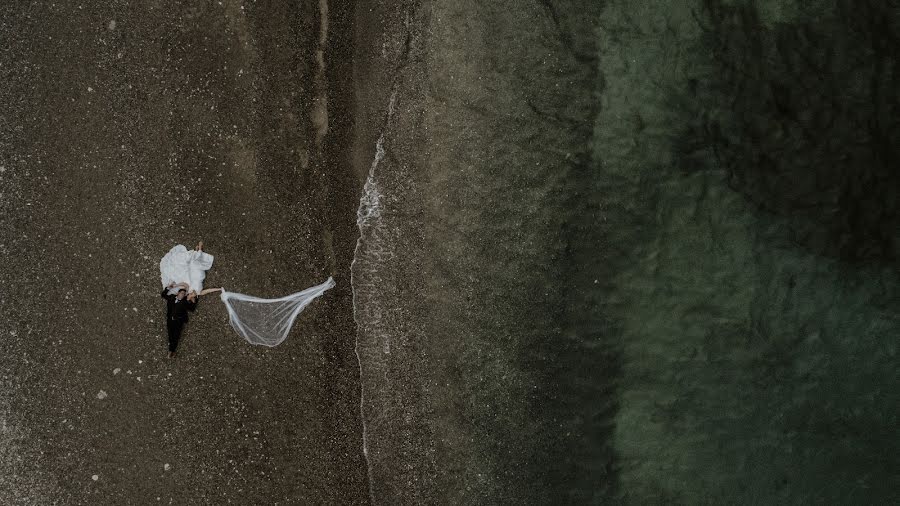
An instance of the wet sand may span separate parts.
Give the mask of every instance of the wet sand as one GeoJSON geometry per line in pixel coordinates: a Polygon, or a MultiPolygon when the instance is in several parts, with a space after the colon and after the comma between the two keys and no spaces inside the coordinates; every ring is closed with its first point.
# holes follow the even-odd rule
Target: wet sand
{"type": "MultiPolygon", "coordinates": [[[[26,5],[4,8],[3,101],[0,241],[4,353],[2,407],[4,424],[0,500],[6,504],[250,504],[367,503],[368,497],[361,442],[349,268],[356,232],[357,181],[340,148],[353,125],[346,102],[350,93],[329,86],[325,110],[316,78],[320,23],[319,6],[277,7],[238,3],[151,2],[141,6],[116,1],[104,6],[26,5]],[[338,284],[303,313],[286,343],[274,349],[251,347],[230,330],[225,310],[215,296],[204,299],[185,332],[177,360],[168,360],[157,261],[176,242],[192,247],[201,238],[217,260],[205,284],[262,296],[284,295],[334,277],[338,284]],[[322,146],[315,143],[324,111],[330,115],[322,146]]],[[[331,5],[325,83],[349,81],[350,5],[331,5]]]]}
{"type": "Polygon", "coordinates": [[[370,172],[360,245],[353,268],[368,445],[376,501],[382,504],[543,504],[600,501],[615,487],[608,442],[616,363],[598,342],[593,296],[592,255],[596,243],[595,210],[582,196],[589,182],[589,142],[595,74],[591,52],[591,28],[584,20],[592,5],[578,2],[565,6],[412,1],[399,5],[386,3],[365,13],[375,42],[357,44],[357,63],[372,62],[364,74],[379,86],[357,93],[369,108],[368,158],[357,163],[370,172]],[[381,145],[382,157],[374,157],[376,143],[381,145]]]}

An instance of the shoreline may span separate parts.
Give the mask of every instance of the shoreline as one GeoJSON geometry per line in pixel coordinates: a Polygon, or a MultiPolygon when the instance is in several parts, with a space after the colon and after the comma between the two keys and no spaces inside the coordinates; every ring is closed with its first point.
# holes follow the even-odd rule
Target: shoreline
{"type": "Polygon", "coordinates": [[[355,173],[365,184],[358,214],[359,238],[352,267],[358,356],[362,381],[361,410],[366,423],[366,451],[370,466],[371,496],[373,504],[400,504],[441,502],[436,480],[434,443],[422,391],[426,361],[419,343],[422,319],[416,316],[418,309],[407,297],[424,293],[421,265],[414,232],[417,220],[404,220],[405,212],[416,202],[414,168],[404,164],[409,149],[428,149],[420,132],[410,128],[409,121],[421,117],[422,105],[419,86],[424,82],[414,73],[422,71],[414,45],[420,32],[421,1],[404,1],[399,5],[378,3],[357,14],[358,38],[355,55],[356,93],[358,108],[354,147],[355,173]]]}
{"type": "MultiPolygon", "coordinates": [[[[376,141],[383,150],[371,187],[378,192],[377,211],[368,218],[354,269],[355,295],[361,299],[360,350],[364,368],[365,412],[372,424],[370,444],[376,498],[387,503],[543,503],[562,496],[575,500],[613,494],[614,478],[605,472],[603,488],[595,491],[594,453],[607,464],[606,446],[586,450],[577,443],[610,415],[580,404],[590,393],[577,376],[564,374],[563,358],[576,355],[591,367],[605,366],[583,335],[591,324],[580,317],[571,322],[554,321],[568,303],[589,306],[577,289],[564,293],[555,285],[568,253],[565,243],[583,232],[572,226],[573,237],[560,237],[556,217],[542,217],[544,209],[559,210],[559,196],[569,194],[564,175],[582,168],[556,155],[567,150],[581,157],[589,138],[585,129],[556,135],[557,119],[569,115],[568,103],[590,99],[590,91],[541,100],[544,89],[565,90],[566,76],[581,76],[586,62],[566,59],[569,48],[511,28],[539,22],[535,33],[568,30],[583,37],[588,28],[575,24],[552,28],[550,16],[540,9],[516,9],[515,23],[493,27],[504,8],[487,5],[462,5],[409,1],[400,13],[369,11],[369,22],[388,27],[365,56],[381,66],[380,90],[359,92],[380,115],[368,119],[369,129],[357,137],[369,156],[357,156],[357,172],[370,169],[376,141]],[[533,47],[552,53],[560,74],[544,73],[549,82],[524,82],[510,69],[499,70],[485,62],[507,61],[503,51],[538,65],[543,57],[527,52],[533,47]],[[554,347],[566,323],[571,323],[563,351],[554,347]],[[525,94],[543,108],[545,112],[524,110],[525,94]],[[559,429],[573,407],[582,416],[559,429]],[[383,120],[389,102],[397,109],[387,122],[383,120]],[[584,462],[569,459],[572,454],[584,455],[584,462]]],[[[573,11],[556,13],[556,23],[566,23],[573,11]]],[[[584,107],[570,121],[577,123],[592,110],[584,107]]],[[[577,250],[578,261],[587,257],[588,243],[577,250]]],[[[592,440],[609,437],[605,430],[592,440]]]]}

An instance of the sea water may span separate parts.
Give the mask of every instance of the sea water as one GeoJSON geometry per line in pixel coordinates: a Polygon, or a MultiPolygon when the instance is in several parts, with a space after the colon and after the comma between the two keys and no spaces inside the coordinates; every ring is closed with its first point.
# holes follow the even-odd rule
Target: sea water
{"type": "Polygon", "coordinates": [[[380,91],[360,91],[370,119],[359,141],[370,155],[360,166],[365,185],[359,213],[360,237],[352,270],[362,384],[361,410],[372,500],[377,504],[609,504],[888,503],[897,501],[897,362],[898,308],[896,159],[897,59],[888,48],[897,35],[898,12],[889,2],[694,1],[692,2],[409,2],[373,8],[357,19],[364,46],[356,54],[380,91]]]}

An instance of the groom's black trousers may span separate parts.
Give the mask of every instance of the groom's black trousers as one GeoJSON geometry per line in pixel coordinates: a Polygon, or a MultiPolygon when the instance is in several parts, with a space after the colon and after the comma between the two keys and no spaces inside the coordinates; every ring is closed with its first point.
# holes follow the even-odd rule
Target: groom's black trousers
{"type": "Polygon", "coordinates": [[[166,315],[169,345],[169,351],[174,352],[176,351],[183,329],[189,318],[187,313],[195,311],[199,297],[193,302],[186,299],[178,299],[176,294],[168,294],[168,288],[163,288],[160,294],[162,298],[167,301],[167,308],[166,315]]]}
{"type": "Polygon", "coordinates": [[[167,323],[168,334],[169,350],[171,352],[175,352],[179,343],[184,326],[186,322],[179,319],[168,318],[167,323]]]}

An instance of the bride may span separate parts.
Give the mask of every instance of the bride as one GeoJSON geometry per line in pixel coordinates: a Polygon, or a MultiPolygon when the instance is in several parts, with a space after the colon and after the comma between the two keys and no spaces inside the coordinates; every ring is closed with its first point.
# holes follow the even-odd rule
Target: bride
{"type": "Polygon", "coordinates": [[[212,267],[214,257],[203,251],[203,244],[201,240],[194,250],[188,250],[185,246],[180,244],[173,247],[161,260],[160,267],[162,286],[169,289],[169,293],[175,293],[182,288],[188,290],[188,297],[192,302],[199,296],[218,291],[222,291],[222,288],[203,289],[203,282],[206,276],[206,272],[212,267]]]}

